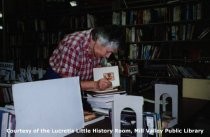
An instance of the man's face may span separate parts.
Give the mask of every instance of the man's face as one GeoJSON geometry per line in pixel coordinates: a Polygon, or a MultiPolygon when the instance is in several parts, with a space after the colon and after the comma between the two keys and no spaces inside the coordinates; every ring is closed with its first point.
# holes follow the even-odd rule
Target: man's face
{"type": "Polygon", "coordinates": [[[98,41],[96,41],[94,49],[95,55],[97,57],[102,57],[109,58],[112,53],[116,53],[117,51],[117,49],[112,48],[108,45],[104,45],[102,44],[98,41]]]}

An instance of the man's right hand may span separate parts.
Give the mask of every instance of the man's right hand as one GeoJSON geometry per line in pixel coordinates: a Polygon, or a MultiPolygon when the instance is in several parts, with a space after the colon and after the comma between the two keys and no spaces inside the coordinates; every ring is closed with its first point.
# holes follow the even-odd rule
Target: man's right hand
{"type": "Polygon", "coordinates": [[[103,78],[97,81],[97,89],[101,90],[101,91],[106,89],[112,87],[112,82],[104,78],[103,78]]]}

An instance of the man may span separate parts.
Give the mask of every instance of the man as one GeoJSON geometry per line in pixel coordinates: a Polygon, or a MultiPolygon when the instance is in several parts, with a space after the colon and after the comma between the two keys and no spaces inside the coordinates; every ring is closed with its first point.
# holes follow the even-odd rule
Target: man
{"type": "Polygon", "coordinates": [[[106,26],[102,27],[99,27],[92,29],[73,33],[66,36],[61,41],[58,46],[53,52],[52,56],[50,57],[49,62],[51,69],[47,74],[47,78],[51,78],[68,77],[79,76],[81,81],[81,89],[84,91],[90,91],[103,90],[112,86],[111,82],[104,78],[97,81],[93,81],[93,68],[100,66],[100,63],[103,58],[108,58],[113,53],[117,52],[120,43],[121,31],[119,27],[115,26],[106,26]]]}

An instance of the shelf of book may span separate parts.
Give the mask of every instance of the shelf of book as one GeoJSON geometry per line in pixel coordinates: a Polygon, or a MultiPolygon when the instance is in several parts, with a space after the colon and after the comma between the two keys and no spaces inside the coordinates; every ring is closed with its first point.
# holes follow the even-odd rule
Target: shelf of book
{"type": "Polygon", "coordinates": [[[178,84],[179,88],[182,86],[181,78],[208,78],[210,74],[209,70],[210,66],[210,57],[208,54],[209,50],[208,47],[210,42],[209,31],[210,31],[209,22],[210,22],[208,1],[190,0],[178,0],[174,1],[168,1],[152,3],[148,2],[141,2],[141,4],[134,4],[133,6],[122,8],[113,12],[113,24],[121,25],[124,29],[125,38],[124,43],[125,52],[119,52],[118,60],[126,71],[126,66],[133,65],[138,65],[139,70],[139,74],[135,75],[135,80],[130,76],[124,76],[128,81],[132,87],[129,87],[130,93],[138,92],[142,90],[140,86],[145,84],[158,83],[170,83],[178,84]]]}

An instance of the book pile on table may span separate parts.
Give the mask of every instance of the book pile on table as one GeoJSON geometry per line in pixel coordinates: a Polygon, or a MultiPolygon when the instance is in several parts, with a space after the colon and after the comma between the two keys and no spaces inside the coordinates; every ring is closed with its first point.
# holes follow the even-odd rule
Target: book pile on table
{"type": "Polygon", "coordinates": [[[87,94],[87,100],[88,102],[91,106],[93,110],[94,111],[105,114],[105,115],[109,115],[110,109],[111,111],[113,101],[114,99],[114,95],[118,94],[122,95],[126,95],[126,91],[111,91],[113,92],[99,93],[93,93],[87,94]]]}

